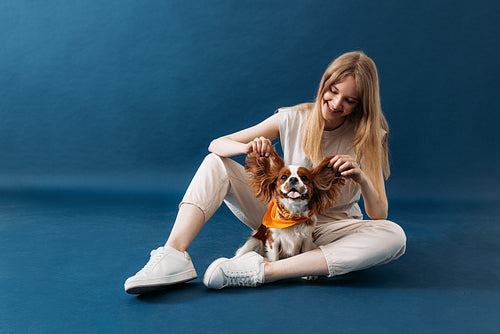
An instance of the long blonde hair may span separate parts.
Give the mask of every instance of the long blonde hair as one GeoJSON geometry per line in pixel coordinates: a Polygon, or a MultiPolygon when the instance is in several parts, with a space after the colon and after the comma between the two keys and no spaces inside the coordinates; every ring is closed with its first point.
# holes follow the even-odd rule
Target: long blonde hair
{"type": "Polygon", "coordinates": [[[345,77],[350,75],[354,77],[360,96],[360,101],[355,111],[347,116],[347,121],[353,122],[355,130],[354,141],[350,148],[354,148],[358,162],[363,170],[371,180],[377,192],[385,199],[385,194],[382,175],[387,179],[390,174],[387,143],[388,125],[381,108],[380,102],[378,76],[376,67],[374,62],[362,52],[350,52],[340,56],[329,65],[322,78],[315,102],[296,106],[301,109],[308,109],[309,111],[303,130],[303,140],[302,145],[304,152],[313,163],[317,164],[324,159],[321,139],[324,129],[325,122],[322,115],[323,94],[332,85],[342,81],[345,77]]]}

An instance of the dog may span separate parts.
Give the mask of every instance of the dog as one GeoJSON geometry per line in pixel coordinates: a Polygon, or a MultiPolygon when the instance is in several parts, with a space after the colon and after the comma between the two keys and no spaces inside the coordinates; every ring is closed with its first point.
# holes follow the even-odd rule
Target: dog
{"type": "Polygon", "coordinates": [[[341,189],[345,182],[344,178],[331,167],[327,166],[332,157],[325,158],[318,166],[312,169],[291,165],[286,167],[284,162],[273,147],[268,157],[261,157],[255,154],[247,154],[245,170],[248,176],[248,185],[257,197],[265,203],[271,203],[264,218],[263,223],[237,251],[235,257],[238,257],[250,251],[255,251],[270,261],[276,261],[280,259],[290,257],[317,248],[313,240],[313,231],[317,220],[316,215],[332,207],[337,200],[341,189]]]}

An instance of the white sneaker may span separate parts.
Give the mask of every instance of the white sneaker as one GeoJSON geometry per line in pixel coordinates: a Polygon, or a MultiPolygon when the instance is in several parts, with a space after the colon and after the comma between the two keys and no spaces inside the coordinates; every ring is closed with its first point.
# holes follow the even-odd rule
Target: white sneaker
{"type": "Polygon", "coordinates": [[[263,257],[255,252],[250,252],[241,256],[230,259],[224,258],[220,258],[216,260],[208,267],[203,280],[205,286],[212,289],[221,289],[227,287],[256,287],[264,283],[264,269],[265,261],[263,257]]]}
{"type": "Polygon", "coordinates": [[[150,259],[146,265],[135,275],[127,279],[124,285],[125,291],[130,294],[140,294],[162,289],[163,287],[192,280],[198,277],[190,257],[187,252],[182,253],[168,246],[162,247],[152,251],[150,259]]]}

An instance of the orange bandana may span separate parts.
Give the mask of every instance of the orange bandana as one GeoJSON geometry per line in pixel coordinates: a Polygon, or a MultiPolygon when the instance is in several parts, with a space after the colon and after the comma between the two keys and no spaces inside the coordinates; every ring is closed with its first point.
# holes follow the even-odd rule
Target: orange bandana
{"type": "Polygon", "coordinates": [[[263,219],[263,225],[269,228],[286,228],[306,221],[312,217],[314,213],[311,211],[307,217],[298,219],[291,219],[288,212],[284,212],[280,209],[276,203],[276,199],[273,199],[263,219]]]}

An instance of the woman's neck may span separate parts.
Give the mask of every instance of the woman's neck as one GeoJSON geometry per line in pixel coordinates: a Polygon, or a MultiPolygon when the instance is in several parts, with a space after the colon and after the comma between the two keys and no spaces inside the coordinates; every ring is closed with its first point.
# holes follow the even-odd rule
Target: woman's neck
{"type": "Polygon", "coordinates": [[[334,123],[333,121],[329,123],[325,122],[324,129],[324,131],[332,131],[342,126],[344,123],[346,119],[346,117],[344,117],[338,120],[334,120],[336,121],[334,123]]]}

